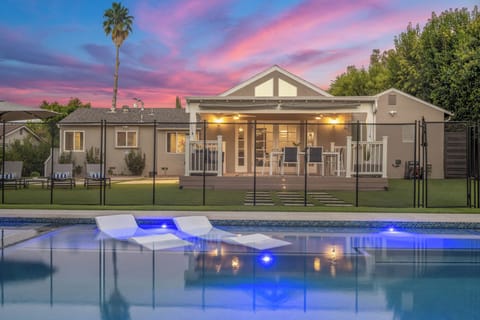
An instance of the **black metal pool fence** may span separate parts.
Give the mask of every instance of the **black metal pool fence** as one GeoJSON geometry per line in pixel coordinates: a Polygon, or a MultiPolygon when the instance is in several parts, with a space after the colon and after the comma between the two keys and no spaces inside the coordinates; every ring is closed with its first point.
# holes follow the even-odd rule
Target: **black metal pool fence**
{"type": "Polygon", "coordinates": [[[1,204],[142,205],[165,206],[213,206],[238,205],[261,206],[267,205],[385,207],[463,207],[478,208],[480,204],[480,189],[479,124],[463,122],[427,122],[423,120],[412,123],[327,123],[315,121],[237,121],[219,123],[206,121],[182,123],[162,122],[108,122],[103,120],[89,123],[35,123],[21,124],[3,122],[1,177],[1,204]],[[125,154],[133,151],[139,153],[141,187],[130,187],[116,182],[132,179],[128,172],[113,172],[119,162],[118,150],[125,154]],[[296,188],[265,188],[265,176],[296,177],[296,188]],[[386,180],[386,188],[373,191],[362,182],[374,178],[386,180]],[[178,185],[175,180],[187,176],[195,176],[198,184],[190,190],[188,186],[178,185]],[[230,178],[231,184],[228,188],[212,187],[211,179],[230,178]],[[54,166],[71,163],[72,172],[62,177],[54,166]],[[334,178],[320,188],[313,180],[321,176],[334,178]],[[93,173],[85,172],[88,163],[96,163],[98,172],[93,173]],[[8,171],[15,161],[23,166],[20,172],[8,171]],[[339,188],[334,184],[341,181],[350,184],[350,188],[339,188]],[[235,177],[242,178],[242,186],[235,189],[235,177]],[[17,137],[10,133],[12,127],[20,127],[17,137]],[[167,178],[174,180],[171,184],[158,184],[167,178]],[[173,155],[182,160],[168,160],[167,155],[173,155]],[[174,165],[182,171],[172,172],[174,165]],[[288,159],[288,152],[293,152],[292,159],[288,159]]]}

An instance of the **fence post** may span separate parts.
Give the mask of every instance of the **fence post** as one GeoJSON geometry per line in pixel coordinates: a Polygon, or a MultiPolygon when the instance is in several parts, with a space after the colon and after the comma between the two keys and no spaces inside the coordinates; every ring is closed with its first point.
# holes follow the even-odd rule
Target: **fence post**
{"type": "Polygon", "coordinates": [[[307,205],[308,185],[308,155],[309,149],[307,141],[308,139],[308,132],[307,134],[308,128],[308,122],[306,119],[304,123],[305,124],[304,129],[304,204],[305,208],[307,205]]]}
{"type": "Polygon", "coordinates": [[[185,155],[184,153],[185,159],[184,158],[185,163],[184,169],[185,171],[185,176],[190,176],[190,137],[189,135],[186,136],[185,151],[185,155]]]}
{"type": "MultiPolygon", "coordinates": [[[[106,175],[103,169],[104,167],[104,161],[105,147],[104,143],[105,125],[103,118],[100,122],[100,171],[99,192],[99,205],[104,205],[103,192],[104,187],[105,185],[103,181],[103,178],[107,176],[106,175]]],[[[90,174],[87,171],[86,174],[90,174]]]]}
{"type": "Polygon", "coordinates": [[[256,206],[256,189],[257,183],[256,179],[257,171],[257,162],[256,155],[257,149],[256,151],[257,141],[257,120],[254,120],[253,137],[254,141],[253,142],[253,206],[256,206]]]}
{"type": "Polygon", "coordinates": [[[1,198],[2,196],[2,202],[0,203],[4,204],[5,202],[5,166],[6,146],[6,121],[4,120],[2,121],[3,125],[3,136],[2,147],[2,174],[1,178],[2,188],[2,193],[1,198]]]}
{"type": "Polygon", "coordinates": [[[207,123],[205,119],[203,122],[203,157],[202,161],[203,165],[202,166],[203,170],[202,175],[203,186],[202,189],[202,205],[205,206],[206,204],[206,175],[207,155],[206,140],[207,132],[206,134],[207,127],[207,123]]]}
{"type": "Polygon", "coordinates": [[[388,140],[388,136],[383,136],[382,142],[383,146],[382,163],[382,178],[387,178],[387,162],[388,164],[387,158],[388,154],[387,149],[388,140]]]}
{"type": "Polygon", "coordinates": [[[156,201],[156,185],[157,165],[157,120],[155,119],[153,123],[153,170],[152,181],[152,204],[155,205],[156,201]]]}
{"type": "Polygon", "coordinates": [[[347,136],[346,149],[346,169],[345,167],[346,173],[346,178],[351,178],[351,173],[352,155],[352,136],[347,136]]]}
{"type": "Polygon", "coordinates": [[[222,139],[222,135],[218,135],[217,138],[217,176],[221,177],[223,174],[223,156],[222,139]]]}
{"type": "Polygon", "coordinates": [[[359,207],[359,152],[360,132],[360,124],[358,120],[357,119],[356,126],[356,138],[357,136],[356,143],[355,166],[355,177],[356,181],[355,186],[355,207],[359,207]]]}

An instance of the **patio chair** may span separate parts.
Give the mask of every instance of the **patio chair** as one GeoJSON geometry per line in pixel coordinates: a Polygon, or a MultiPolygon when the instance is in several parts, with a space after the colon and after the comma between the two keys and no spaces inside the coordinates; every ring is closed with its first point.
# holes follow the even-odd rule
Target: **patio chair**
{"type": "Polygon", "coordinates": [[[5,188],[12,188],[16,189],[18,188],[25,187],[25,180],[22,176],[23,165],[23,161],[5,161],[4,165],[5,173],[0,176],[0,186],[3,186],[2,182],[5,184],[5,188]]]}
{"type": "Polygon", "coordinates": [[[49,188],[50,186],[57,187],[67,187],[73,189],[76,185],[75,179],[73,177],[73,163],[67,163],[65,164],[54,164],[54,173],[48,178],[47,185],[49,188]]]}
{"type": "Polygon", "coordinates": [[[299,175],[300,169],[298,155],[298,148],[296,147],[285,147],[283,151],[283,155],[281,167],[281,175],[284,175],[284,167],[287,165],[291,164],[295,164],[296,167],[297,175],[299,175]]]}
{"type": "Polygon", "coordinates": [[[191,245],[191,243],[178,237],[170,232],[172,230],[164,229],[150,229],[146,230],[139,227],[133,215],[127,214],[120,214],[122,215],[99,216],[95,218],[97,226],[101,233],[102,234],[114,239],[121,240],[129,240],[138,244],[151,250],[160,250],[191,245]]]}
{"type": "Polygon", "coordinates": [[[91,164],[87,163],[86,166],[86,175],[84,179],[84,185],[87,189],[90,187],[98,187],[102,185],[106,186],[111,187],[111,178],[106,176],[104,172],[102,174],[101,169],[101,164],[91,164]]]}
{"type": "Polygon", "coordinates": [[[269,249],[284,246],[291,244],[290,242],[272,238],[266,235],[258,233],[247,235],[238,235],[213,227],[207,217],[203,216],[187,216],[183,217],[176,217],[172,219],[179,231],[191,236],[206,240],[213,240],[217,241],[219,240],[231,244],[244,246],[260,250],[269,249]]]}
{"type": "Polygon", "coordinates": [[[324,171],[323,152],[323,147],[319,146],[317,147],[310,147],[308,148],[307,159],[308,166],[313,165],[318,167],[321,166],[321,170],[320,172],[322,176],[324,175],[324,171]]]}

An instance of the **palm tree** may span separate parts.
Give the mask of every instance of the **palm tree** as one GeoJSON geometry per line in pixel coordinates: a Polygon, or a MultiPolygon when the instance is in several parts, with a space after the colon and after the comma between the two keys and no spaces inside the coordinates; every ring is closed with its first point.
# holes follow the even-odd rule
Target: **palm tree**
{"type": "Polygon", "coordinates": [[[129,15],[129,9],[121,5],[121,3],[113,2],[111,8],[105,10],[104,15],[103,28],[107,36],[111,34],[112,40],[116,48],[116,58],[114,78],[114,83],[112,103],[112,111],[116,109],[116,105],[118,86],[118,72],[120,63],[119,60],[119,50],[124,41],[132,31],[132,28],[134,17],[129,15]]]}

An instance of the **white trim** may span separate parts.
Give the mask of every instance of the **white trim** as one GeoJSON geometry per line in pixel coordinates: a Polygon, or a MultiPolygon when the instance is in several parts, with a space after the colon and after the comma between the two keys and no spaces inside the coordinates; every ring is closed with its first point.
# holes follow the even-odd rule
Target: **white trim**
{"type": "Polygon", "coordinates": [[[400,94],[409,98],[415,101],[423,104],[438,111],[440,111],[450,116],[453,116],[453,113],[447,110],[440,107],[434,105],[423,100],[413,96],[400,90],[394,88],[390,88],[376,95],[377,98],[386,94],[392,93],[400,94]]]}
{"type": "Polygon", "coordinates": [[[313,84],[276,65],[273,66],[242,82],[236,86],[224,92],[219,95],[220,97],[224,97],[249,85],[261,78],[272,72],[277,71],[290,78],[302,84],[323,96],[328,97],[332,97],[332,95],[325,91],[319,88],[313,84]]]}

